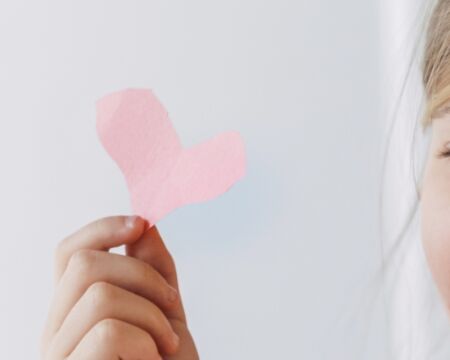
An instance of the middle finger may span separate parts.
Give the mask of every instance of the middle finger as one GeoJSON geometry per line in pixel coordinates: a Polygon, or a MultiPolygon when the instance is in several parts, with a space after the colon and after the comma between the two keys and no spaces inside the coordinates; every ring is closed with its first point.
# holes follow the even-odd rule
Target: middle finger
{"type": "Polygon", "coordinates": [[[155,304],[140,296],[105,282],[99,282],[90,286],[66,317],[61,327],[52,339],[49,349],[50,358],[58,359],[67,357],[95,324],[106,319],[116,319],[138,327],[148,332],[153,338],[161,353],[172,354],[178,349],[178,337],[167,318],[155,304]]]}
{"type": "Polygon", "coordinates": [[[53,310],[50,320],[50,331],[52,335],[56,333],[69,312],[87,289],[96,282],[107,282],[135,293],[151,301],[163,309],[169,309],[175,304],[178,297],[176,290],[168,284],[164,277],[149,264],[131,257],[95,250],[82,249],[78,251],[72,256],[66,269],[57,286],[52,303],[53,310]]]}

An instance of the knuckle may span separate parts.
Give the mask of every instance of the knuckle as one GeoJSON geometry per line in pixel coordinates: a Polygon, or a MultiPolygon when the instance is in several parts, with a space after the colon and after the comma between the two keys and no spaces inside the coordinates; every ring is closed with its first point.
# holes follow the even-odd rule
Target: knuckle
{"type": "Polygon", "coordinates": [[[115,295],[115,290],[113,286],[108,283],[103,281],[99,281],[94,283],[89,286],[86,292],[88,297],[93,305],[94,309],[98,309],[105,310],[110,302],[114,299],[115,295]]]}
{"type": "Polygon", "coordinates": [[[81,249],[73,253],[71,257],[70,257],[68,266],[72,271],[76,271],[77,273],[86,274],[90,273],[94,267],[97,260],[97,254],[95,251],[87,249],[81,249]]]}
{"type": "Polygon", "coordinates": [[[100,343],[114,344],[117,341],[121,339],[122,335],[122,327],[119,321],[114,319],[108,318],[100,321],[95,325],[94,330],[95,333],[98,338],[100,343]]]}

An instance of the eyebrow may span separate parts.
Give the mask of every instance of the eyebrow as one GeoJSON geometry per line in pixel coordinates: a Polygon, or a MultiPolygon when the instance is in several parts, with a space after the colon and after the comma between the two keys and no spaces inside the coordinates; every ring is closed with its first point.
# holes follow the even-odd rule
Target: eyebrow
{"type": "Polygon", "coordinates": [[[442,120],[447,119],[447,116],[450,115],[450,105],[449,105],[442,107],[436,111],[432,117],[429,117],[425,124],[427,126],[432,124],[438,120],[442,120]]]}
{"type": "Polygon", "coordinates": [[[449,105],[445,105],[447,106],[442,107],[437,111],[437,115],[442,116],[444,116],[450,113],[450,103],[449,105]]]}

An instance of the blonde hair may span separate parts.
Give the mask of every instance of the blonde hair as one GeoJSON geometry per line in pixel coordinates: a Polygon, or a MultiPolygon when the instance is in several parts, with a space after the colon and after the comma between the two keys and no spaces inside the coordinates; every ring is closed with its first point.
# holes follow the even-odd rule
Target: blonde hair
{"type": "Polygon", "coordinates": [[[430,17],[426,34],[425,44],[425,48],[422,65],[422,80],[425,92],[426,100],[425,110],[421,122],[424,129],[431,124],[432,120],[450,111],[450,104],[446,104],[450,101],[450,0],[438,0],[430,17]]]}

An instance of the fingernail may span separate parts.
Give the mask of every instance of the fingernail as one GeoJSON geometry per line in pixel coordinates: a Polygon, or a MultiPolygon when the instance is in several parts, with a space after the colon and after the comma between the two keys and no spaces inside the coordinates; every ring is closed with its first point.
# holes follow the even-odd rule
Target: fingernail
{"type": "Polygon", "coordinates": [[[171,302],[174,302],[178,297],[178,293],[176,289],[171,286],[169,286],[168,300],[171,302]]]}
{"type": "Polygon", "coordinates": [[[132,216],[128,216],[125,221],[125,225],[126,227],[131,229],[135,227],[138,216],[134,216],[136,215],[132,216]]]}
{"type": "Polygon", "coordinates": [[[180,340],[179,336],[175,333],[173,333],[172,340],[173,344],[176,346],[178,346],[180,341],[180,340]]]}

